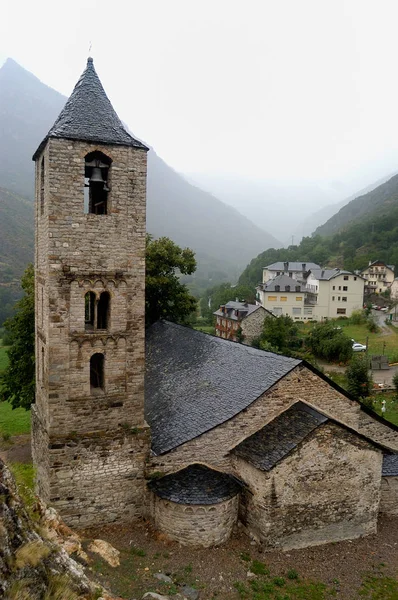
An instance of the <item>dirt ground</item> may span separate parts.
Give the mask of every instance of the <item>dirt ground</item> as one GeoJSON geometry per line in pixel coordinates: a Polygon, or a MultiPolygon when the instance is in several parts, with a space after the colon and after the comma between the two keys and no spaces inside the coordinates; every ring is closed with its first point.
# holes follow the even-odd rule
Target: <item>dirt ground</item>
{"type": "Polygon", "coordinates": [[[30,434],[13,436],[11,442],[1,441],[0,444],[0,457],[5,463],[12,462],[28,463],[32,462],[31,442],[31,438],[30,434]]]}
{"type": "MultiPolygon", "coordinates": [[[[357,600],[360,587],[367,575],[382,575],[388,577],[397,577],[398,573],[398,518],[380,518],[378,534],[355,540],[329,544],[301,550],[264,552],[260,546],[254,544],[239,528],[231,540],[223,546],[209,549],[187,548],[166,540],[164,536],[155,532],[148,523],[122,527],[104,527],[83,531],[83,537],[105,539],[121,551],[121,566],[113,569],[97,563],[94,568],[97,577],[115,593],[129,599],[140,599],[143,593],[149,590],[165,593],[161,585],[157,587],[154,572],[161,572],[185,583],[192,584],[201,589],[200,600],[234,600],[240,597],[233,584],[238,581],[246,581],[251,559],[265,563],[273,576],[285,576],[290,569],[297,570],[301,580],[320,581],[330,587],[331,597],[343,600],[357,600]]],[[[382,600],[384,596],[376,596],[382,600]]]]}

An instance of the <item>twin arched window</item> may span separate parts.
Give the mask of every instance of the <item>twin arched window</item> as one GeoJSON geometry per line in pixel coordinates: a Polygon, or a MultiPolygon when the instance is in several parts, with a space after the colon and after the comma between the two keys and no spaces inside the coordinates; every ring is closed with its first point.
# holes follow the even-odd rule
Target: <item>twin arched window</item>
{"type": "Polygon", "coordinates": [[[104,215],[108,214],[109,209],[108,202],[110,171],[112,160],[100,151],[95,151],[86,155],[85,159],[84,190],[84,213],[89,214],[104,215]]]}
{"type": "Polygon", "coordinates": [[[105,291],[101,293],[98,299],[95,293],[90,291],[85,294],[85,328],[87,331],[100,330],[104,330],[109,327],[110,315],[110,296],[109,292],[105,291]]]}

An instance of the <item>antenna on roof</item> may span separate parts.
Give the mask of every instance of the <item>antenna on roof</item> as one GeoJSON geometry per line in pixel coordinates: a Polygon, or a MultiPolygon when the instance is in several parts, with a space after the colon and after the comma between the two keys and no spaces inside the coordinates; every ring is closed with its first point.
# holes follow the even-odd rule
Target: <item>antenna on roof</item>
{"type": "Polygon", "coordinates": [[[92,43],[90,40],[89,45],[88,53],[89,57],[91,57],[92,49],[92,43]]]}

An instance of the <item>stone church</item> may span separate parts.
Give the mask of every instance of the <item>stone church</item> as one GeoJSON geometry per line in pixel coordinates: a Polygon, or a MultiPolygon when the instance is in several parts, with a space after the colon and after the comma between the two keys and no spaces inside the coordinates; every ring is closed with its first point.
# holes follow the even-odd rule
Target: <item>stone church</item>
{"type": "Polygon", "coordinates": [[[55,123],[33,156],[36,166],[36,290],[36,403],[32,409],[33,449],[38,494],[57,509],[70,526],[79,527],[148,518],[169,537],[185,544],[213,545],[227,540],[239,519],[247,533],[267,547],[296,548],[375,533],[379,513],[398,514],[398,428],[378,417],[306,362],[266,352],[167,322],[157,322],[145,332],[144,306],[145,272],[146,146],[127,132],[107,97],[89,57],[87,67],[55,123]]]}

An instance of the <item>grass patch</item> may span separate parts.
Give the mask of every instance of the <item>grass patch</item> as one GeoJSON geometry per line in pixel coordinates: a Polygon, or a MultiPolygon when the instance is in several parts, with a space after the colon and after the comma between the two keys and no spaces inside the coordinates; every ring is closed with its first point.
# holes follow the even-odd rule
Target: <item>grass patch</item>
{"type": "Polygon", "coordinates": [[[22,408],[12,409],[11,403],[5,402],[0,402],[0,436],[2,437],[7,434],[10,436],[30,433],[31,424],[30,421],[30,412],[22,408]]]}
{"type": "Polygon", "coordinates": [[[211,325],[194,325],[193,328],[194,329],[198,331],[204,332],[206,333],[215,335],[215,327],[211,325]]]}
{"type": "Polygon", "coordinates": [[[373,402],[373,410],[385,419],[398,426],[398,400],[395,394],[393,393],[391,394],[377,394],[372,396],[373,402]],[[384,414],[381,412],[382,400],[386,400],[386,411],[384,414]]]}
{"type": "Polygon", "coordinates": [[[367,600],[398,600],[398,581],[392,578],[383,576],[368,576],[364,582],[359,592],[360,597],[367,600]]]}
{"type": "Polygon", "coordinates": [[[377,333],[372,333],[367,329],[366,325],[353,325],[342,320],[338,322],[345,334],[350,338],[352,338],[357,342],[365,344],[368,338],[368,356],[385,354],[391,359],[398,354],[398,330],[394,327],[389,328],[391,332],[391,335],[386,335],[384,331],[377,333]]]}
{"type": "Polygon", "coordinates": [[[15,557],[15,565],[16,569],[22,569],[27,566],[35,567],[46,558],[47,558],[51,551],[51,549],[41,541],[31,541],[21,546],[16,550],[15,557]]]}
{"type": "Polygon", "coordinates": [[[28,464],[13,462],[9,464],[9,468],[15,479],[19,494],[24,503],[26,509],[30,515],[35,521],[39,517],[32,515],[31,509],[35,503],[36,499],[34,492],[34,469],[32,464],[28,464]]]}

